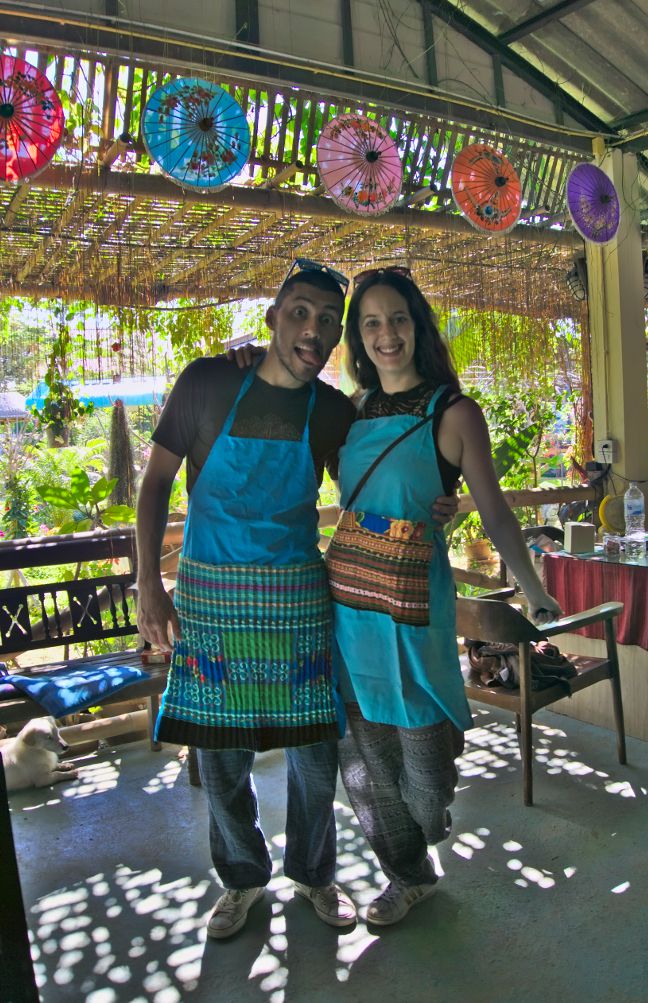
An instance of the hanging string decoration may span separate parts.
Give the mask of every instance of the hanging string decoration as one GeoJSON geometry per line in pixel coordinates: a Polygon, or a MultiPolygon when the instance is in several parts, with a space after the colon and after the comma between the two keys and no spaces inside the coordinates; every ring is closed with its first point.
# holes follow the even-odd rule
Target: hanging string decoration
{"type": "Polygon", "coordinates": [[[389,134],[374,121],[359,115],[341,115],[328,123],[321,132],[317,145],[317,163],[321,182],[329,195],[344,210],[361,216],[376,215],[388,212],[400,194],[403,174],[402,165],[396,144],[389,134]]]}
{"type": "Polygon", "coordinates": [[[241,172],[247,161],[250,150],[250,131],[244,112],[236,101],[218,85],[195,78],[178,78],[156,89],[147,102],[142,119],[142,134],[147,151],[167,176],[183,187],[194,190],[216,190],[228,183],[241,172]]]}
{"type": "Polygon", "coordinates": [[[457,207],[475,227],[487,232],[501,234],[508,232],[516,225],[521,211],[522,188],[519,176],[507,158],[490,146],[483,144],[470,144],[462,149],[454,159],[451,171],[451,189],[457,207]]]}
{"type": "Polygon", "coordinates": [[[607,243],[616,235],[620,220],[620,205],[615,186],[606,173],[594,164],[580,163],[570,172],[566,185],[566,197],[568,210],[575,227],[584,239],[599,244],[607,243]]]}
{"type": "Polygon", "coordinates": [[[64,126],[64,114],[58,94],[45,75],[32,65],[20,58],[5,54],[0,56],[0,182],[19,183],[33,177],[48,166],[63,138],[64,126]]]}

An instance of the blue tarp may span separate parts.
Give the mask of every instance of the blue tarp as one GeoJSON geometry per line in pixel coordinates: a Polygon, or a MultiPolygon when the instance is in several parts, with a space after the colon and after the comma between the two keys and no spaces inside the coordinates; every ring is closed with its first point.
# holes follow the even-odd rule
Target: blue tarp
{"type": "MultiPolygon", "coordinates": [[[[162,376],[151,377],[141,376],[123,378],[116,383],[111,380],[88,382],[82,384],[77,381],[69,381],[69,385],[79,400],[85,403],[92,402],[97,407],[110,407],[117,399],[121,399],[125,406],[149,405],[154,403],[161,404],[166,390],[166,378],[162,376]]],[[[26,399],[25,404],[27,408],[34,406],[41,408],[48,394],[48,386],[42,380],[26,399]]]]}

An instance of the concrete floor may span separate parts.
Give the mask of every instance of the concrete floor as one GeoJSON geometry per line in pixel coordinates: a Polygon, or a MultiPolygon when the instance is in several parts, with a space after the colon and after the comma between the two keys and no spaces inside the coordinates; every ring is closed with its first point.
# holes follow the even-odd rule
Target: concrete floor
{"type": "MultiPolygon", "coordinates": [[[[435,1003],[643,1003],[648,999],[648,863],[648,743],[628,741],[628,768],[617,765],[613,733],[544,711],[534,719],[536,806],[523,808],[517,743],[508,715],[475,705],[477,727],[469,734],[454,811],[454,833],[438,852],[444,876],[435,897],[416,908],[398,926],[370,932],[362,921],[346,933],[324,926],[304,900],[296,899],[281,870],[285,772],[282,752],[260,755],[255,773],[266,835],[272,846],[276,869],[264,901],[254,908],[243,931],[230,941],[206,942],[203,924],[219,891],[207,852],[206,814],[202,791],[189,786],[181,752],[171,747],[152,754],[144,742],[110,748],[81,760],[79,781],[11,795],[12,818],[39,987],[44,1003],[371,1003],[390,1000],[435,1003]]],[[[339,879],[362,907],[384,882],[361,835],[340,786],[337,814],[339,833],[339,879]]]]}

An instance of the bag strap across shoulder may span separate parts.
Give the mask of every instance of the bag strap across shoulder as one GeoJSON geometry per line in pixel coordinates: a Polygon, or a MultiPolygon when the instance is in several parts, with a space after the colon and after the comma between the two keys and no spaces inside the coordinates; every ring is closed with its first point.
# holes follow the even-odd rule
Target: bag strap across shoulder
{"type": "Polygon", "coordinates": [[[370,476],[386,456],[399,444],[405,439],[426,424],[433,420],[434,414],[429,414],[399,436],[385,448],[382,452],[372,463],[360,480],[346,502],[345,508],[348,510],[352,504],[370,476]]]}

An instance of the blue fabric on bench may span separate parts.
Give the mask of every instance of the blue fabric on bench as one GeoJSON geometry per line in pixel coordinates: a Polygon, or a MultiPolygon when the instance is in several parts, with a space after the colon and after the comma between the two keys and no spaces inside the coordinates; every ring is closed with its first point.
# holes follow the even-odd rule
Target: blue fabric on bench
{"type": "Polygon", "coordinates": [[[107,664],[94,666],[84,669],[56,669],[46,673],[30,675],[10,674],[0,666],[0,687],[6,700],[8,683],[40,704],[51,716],[58,718],[101,703],[102,699],[134,683],[150,678],[150,673],[138,668],[122,665],[107,664]]]}

